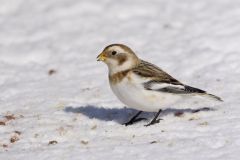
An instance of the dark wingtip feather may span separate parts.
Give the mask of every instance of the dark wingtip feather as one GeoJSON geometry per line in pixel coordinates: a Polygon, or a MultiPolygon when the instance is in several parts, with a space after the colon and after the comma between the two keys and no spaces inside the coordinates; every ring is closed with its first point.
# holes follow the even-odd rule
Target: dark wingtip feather
{"type": "Polygon", "coordinates": [[[206,93],[206,91],[193,87],[186,85],[184,85],[185,91],[188,91],[190,93],[206,93]]]}
{"type": "Polygon", "coordinates": [[[185,85],[185,90],[190,92],[193,93],[200,93],[205,94],[210,97],[216,100],[223,102],[223,100],[219,97],[212,94],[209,94],[205,91],[200,89],[185,85]]]}
{"type": "Polygon", "coordinates": [[[209,96],[212,98],[213,98],[219,101],[223,102],[223,100],[219,97],[212,94],[206,94],[209,96]]]}

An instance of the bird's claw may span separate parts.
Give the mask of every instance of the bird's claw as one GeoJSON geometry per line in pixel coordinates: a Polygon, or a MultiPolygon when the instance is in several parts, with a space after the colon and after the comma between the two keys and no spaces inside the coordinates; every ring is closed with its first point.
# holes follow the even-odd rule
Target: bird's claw
{"type": "Polygon", "coordinates": [[[143,126],[147,127],[160,122],[162,120],[164,120],[160,118],[154,121],[152,121],[148,124],[143,126]]]}
{"type": "Polygon", "coordinates": [[[126,126],[131,125],[135,123],[143,120],[148,120],[145,118],[138,118],[134,120],[130,120],[129,122],[123,124],[126,126]]]}

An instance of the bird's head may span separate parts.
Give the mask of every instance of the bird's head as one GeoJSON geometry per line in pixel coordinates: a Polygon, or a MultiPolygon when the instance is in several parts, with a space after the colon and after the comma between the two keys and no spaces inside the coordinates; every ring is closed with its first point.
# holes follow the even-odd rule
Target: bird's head
{"type": "Polygon", "coordinates": [[[97,59],[98,61],[102,61],[107,64],[110,74],[112,74],[129,69],[130,69],[138,65],[139,61],[140,61],[136,55],[130,48],[125,45],[121,44],[112,44],[104,48],[104,50],[98,55],[97,59]]]}

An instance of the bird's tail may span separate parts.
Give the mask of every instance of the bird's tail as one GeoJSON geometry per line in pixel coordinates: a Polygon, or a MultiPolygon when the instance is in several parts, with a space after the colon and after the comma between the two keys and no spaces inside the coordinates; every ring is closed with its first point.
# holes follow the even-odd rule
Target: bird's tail
{"type": "Polygon", "coordinates": [[[219,97],[212,94],[205,93],[207,94],[205,95],[212,99],[223,102],[223,100],[219,97]]]}

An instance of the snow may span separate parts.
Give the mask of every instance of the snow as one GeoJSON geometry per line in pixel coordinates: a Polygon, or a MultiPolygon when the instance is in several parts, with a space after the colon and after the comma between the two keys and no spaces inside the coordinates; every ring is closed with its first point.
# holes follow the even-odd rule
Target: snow
{"type": "MultiPolygon", "coordinates": [[[[54,160],[65,159],[86,159],[90,160],[101,159],[153,159],[174,160],[178,159],[191,160],[235,160],[239,159],[240,137],[240,82],[240,49],[239,45],[240,37],[240,0],[203,0],[199,1],[187,0],[153,0],[149,1],[141,0],[122,1],[98,0],[49,0],[41,1],[21,0],[15,1],[1,0],[0,11],[0,136],[0,159],[8,160],[33,159],[37,160],[48,159],[54,160]],[[142,58],[159,66],[184,83],[206,90],[223,98],[225,102],[208,111],[204,110],[196,113],[186,109],[182,115],[175,108],[165,110],[160,116],[163,120],[158,124],[148,127],[142,126],[148,122],[143,121],[127,127],[121,124],[125,122],[138,111],[125,108],[123,104],[117,100],[109,88],[107,76],[107,68],[104,64],[96,62],[96,57],[106,45],[117,42],[127,44],[142,58]]],[[[152,118],[154,113],[145,113],[141,117],[148,117],[148,121],[152,118]]]]}

